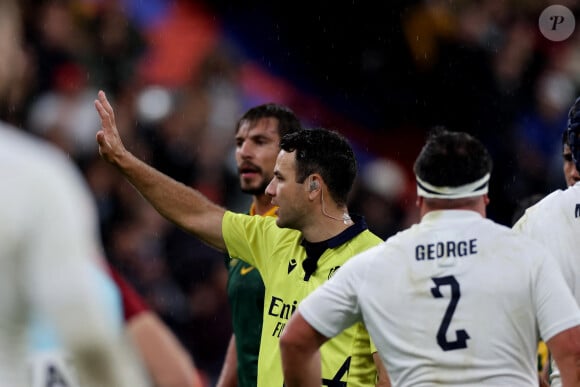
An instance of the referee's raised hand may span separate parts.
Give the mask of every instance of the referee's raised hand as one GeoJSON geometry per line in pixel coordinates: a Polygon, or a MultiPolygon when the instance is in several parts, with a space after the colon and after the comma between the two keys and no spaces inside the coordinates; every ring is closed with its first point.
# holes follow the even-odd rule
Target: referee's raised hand
{"type": "Polygon", "coordinates": [[[101,120],[101,128],[96,134],[96,138],[99,148],[99,153],[108,163],[117,164],[126,151],[126,149],[121,139],[116,125],[114,111],[107,98],[104,91],[100,90],[98,93],[98,97],[94,103],[101,120]]]}

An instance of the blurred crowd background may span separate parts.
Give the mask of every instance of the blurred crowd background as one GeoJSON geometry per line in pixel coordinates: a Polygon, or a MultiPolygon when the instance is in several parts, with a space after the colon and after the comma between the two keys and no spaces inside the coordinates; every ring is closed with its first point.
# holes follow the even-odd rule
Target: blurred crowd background
{"type": "Polygon", "coordinates": [[[26,34],[26,74],[8,112],[2,112],[10,121],[57,144],[73,158],[85,174],[98,206],[107,259],[125,275],[173,330],[211,381],[218,374],[232,329],[225,291],[227,274],[222,256],[162,219],[117,172],[98,158],[95,134],[100,125],[93,103],[98,89],[105,90],[115,109],[119,128],[128,148],[152,165],[230,209],[247,212],[251,198],[240,192],[233,152],[235,123],[244,111],[258,103],[275,102],[290,106],[307,127],[321,126],[341,132],[353,142],[361,170],[350,208],[366,216],[370,228],[384,239],[417,220],[412,164],[430,127],[440,125],[474,134],[486,143],[495,160],[488,217],[509,226],[519,203],[536,194],[543,194],[565,185],[561,169],[561,135],[571,103],[580,90],[580,28],[563,42],[548,41],[538,29],[538,16],[550,3],[568,6],[578,18],[579,1],[501,0],[441,0],[370,2],[271,2],[252,0],[242,2],[178,0],[22,0],[26,34]]]}

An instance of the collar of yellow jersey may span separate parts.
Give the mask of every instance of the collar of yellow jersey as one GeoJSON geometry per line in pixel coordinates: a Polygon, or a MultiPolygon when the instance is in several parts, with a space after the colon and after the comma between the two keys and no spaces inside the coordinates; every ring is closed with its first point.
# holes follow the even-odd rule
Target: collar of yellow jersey
{"type": "MultiPolygon", "coordinates": [[[[278,208],[279,207],[275,206],[270,209],[264,214],[261,216],[276,216],[276,213],[275,213],[278,208]]],[[[249,213],[251,215],[255,215],[255,203],[252,203],[250,208],[249,213]]]]}

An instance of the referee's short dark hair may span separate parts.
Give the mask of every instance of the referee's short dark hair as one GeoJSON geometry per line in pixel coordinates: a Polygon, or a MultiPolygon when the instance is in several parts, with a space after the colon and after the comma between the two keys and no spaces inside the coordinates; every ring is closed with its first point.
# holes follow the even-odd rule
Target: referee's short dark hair
{"type": "Polygon", "coordinates": [[[313,173],[320,174],[327,186],[330,194],[336,203],[341,205],[346,204],[357,174],[357,164],[353,149],[345,137],[334,131],[320,128],[300,130],[302,131],[285,135],[281,140],[281,149],[287,152],[296,151],[296,183],[303,183],[307,177],[313,173]]]}

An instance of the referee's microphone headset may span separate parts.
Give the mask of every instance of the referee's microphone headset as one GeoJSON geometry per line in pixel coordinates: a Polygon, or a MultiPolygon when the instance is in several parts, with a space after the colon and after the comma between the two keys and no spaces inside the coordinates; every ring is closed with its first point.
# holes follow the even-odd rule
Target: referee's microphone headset
{"type": "MultiPolygon", "coordinates": [[[[351,217],[345,212],[344,214],[343,212],[342,218],[338,218],[331,215],[327,213],[325,209],[325,205],[323,193],[323,190],[321,190],[321,210],[324,216],[338,221],[342,221],[345,225],[349,223],[351,221],[351,217]]],[[[315,180],[313,180],[311,176],[310,178],[309,185],[309,191],[311,192],[316,190],[320,188],[319,182],[315,180]]]]}
{"type": "Polygon", "coordinates": [[[314,191],[320,188],[319,183],[311,178],[310,177],[309,188],[310,192],[314,191]]]}

